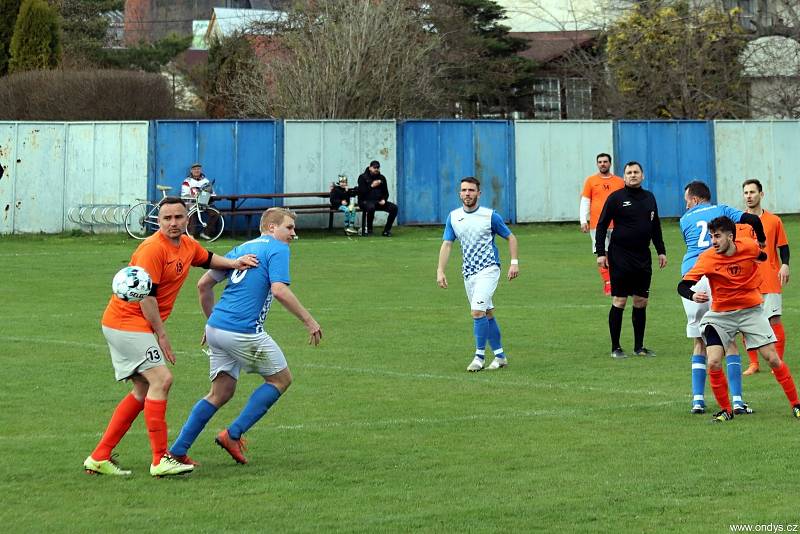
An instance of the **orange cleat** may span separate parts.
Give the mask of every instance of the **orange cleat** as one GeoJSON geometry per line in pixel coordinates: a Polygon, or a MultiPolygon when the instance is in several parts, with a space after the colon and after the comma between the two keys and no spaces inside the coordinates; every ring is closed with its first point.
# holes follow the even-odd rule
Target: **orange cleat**
{"type": "Polygon", "coordinates": [[[226,450],[237,463],[243,464],[247,464],[247,460],[242,452],[247,450],[246,445],[246,441],[242,438],[235,440],[230,437],[227,428],[219,433],[215,439],[215,442],[221,447],[226,450]]]}
{"type": "Polygon", "coordinates": [[[752,375],[759,372],[759,367],[758,365],[750,364],[748,368],[742,373],[745,377],[746,376],[752,375]]]}
{"type": "Polygon", "coordinates": [[[170,455],[181,463],[196,466],[200,466],[201,464],[200,463],[195,461],[190,457],[187,455],[178,455],[172,454],[170,451],[170,455]]]}

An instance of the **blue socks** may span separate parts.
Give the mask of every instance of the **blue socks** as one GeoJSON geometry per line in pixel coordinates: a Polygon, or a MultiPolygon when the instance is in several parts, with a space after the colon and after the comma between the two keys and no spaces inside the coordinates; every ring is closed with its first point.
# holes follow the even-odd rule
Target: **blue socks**
{"type": "Polygon", "coordinates": [[[487,317],[485,316],[479,318],[473,318],[474,324],[474,334],[476,342],[476,355],[483,359],[484,357],[489,325],[487,317]]]}
{"type": "Polygon", "coordinates": [[[169,449],[169,453],[179,456],[187,455],[188,450],[209,421],[216,412],[218,408],[205,399],[202,399],[195,404],[177,438],[173,444],[169,449]]]}
{"type": "Polygon", "coordinates": [[[488,319],[487,335],[488,341],[491,346],[496,357],[504,358],[505,356],[502,346],[501,335],[498,324],[494,317],[488,319]]]}
{"type": "Polygon", "coordinates": [[[742,397],[742,379],[741,360],[740,355],[736,354],[726,356],[727,372],[727,378],[731,395],[731,400],[734,408],[743,404],[744,404],[742,397]]]}
{"type": "Polygon", "coordinates": [[[229,436],[233,439],[237,440],[259,420],[265,415],[270,407],[277,401],[281,394],[279,390],[271,384],[265,383],[253,391],[246,405],[240,414],[228,428],[229,436]]]}
{"type": "Polygon", "coordinates": [[[704,392],[707,371],[706,362],[706,356],[700,355],[693,355],[691,360],[692,364],[692,405],[700,405],[705,407],[704,392]]]}

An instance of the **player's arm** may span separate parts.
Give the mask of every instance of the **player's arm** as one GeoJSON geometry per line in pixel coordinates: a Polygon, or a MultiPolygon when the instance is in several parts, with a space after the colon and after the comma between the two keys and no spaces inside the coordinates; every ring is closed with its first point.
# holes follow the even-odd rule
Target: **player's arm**
{"type": "Polygon", "coordinates": [[[516,237],[513,233],[507,236],[509,247],[509,253],[511,258],[508,272],[508,280],[511,281],[519,275],[518,254],[518,242],[516,237]]]}
{"type": "Polygon", "coordinates": [[[215,302],[214,286],[226,277],[227,271],[213,270],[209,270],[201,277],[197,284],[200,306],[207,318],[211,316],[215,302]]]}
{"type": "Polygon", "coordinates": [[[590,210],[591,202],[590,198],[585,196],[581,196],[579,209],[579,213],[580,227],[582,232],[587,233],[589,229],[590,210]]]}
{"type": "Polygon", "coordinates": [[[779,279],[782,287],[788,284],[790,272],[789,263],[790,256],[789,245],[787,244],[778,247],[779,256],[781,261],[781,266],[778,273],[779,279]]]}
{"type": "Polygon", "coordinates": [[[258,265],[258,258],[253,254],[246,254],[237,258],[227,258],[223,256],[213,254],[209,252],[210,258],[207,264],[207,268],[219,270],[245,270],[258,265]]]}
{"type": "Polygon", "coordinates": [[[748,213],[742,213],[738,223],[751,225],[756,236],[756,239],[761,247],[764,247],[766,242],[766,237],[761,218],[755,215],[748,213]]]}
{"type": "Polygon", "coordinates": [[[659,266],[662,270],[667,264],[666,250],[664,242],[661,224],[655,197],[652,197],[654,207],[653,212],[653,219],[651,224],[652,236],[651,238],[658,255],[659,266]]]}
{"type": "Polygon", "coordinates": [[[447,281],[445,272],[449,259],[450,254],[452,249],[453,241],[444,240],[440,248],[437,269],[437,284],[442,288],[447,288],[447,281]]]}
{"type": "Polygon", "coordinates": [[[604,205],[596,227],[595,240],[595,252],[597,256],[597,262],[600,267],[608,268],[608,264],[605,247],[606,238],[608,227],[613,219],[613,209],[611,205],[616,199],[613,192],[607,199],[604,205]]]}
{"type": "Polygon", "coordinates": [[[176,359],[169,339],[159,312],[158,303],[154,293],[145,297],[139,304],[143,315],[150,325],[166,358],[170,363],[175,364],[176,359]]]}
{"type": "Polygon", "coordinates": [[[677,290],[680,296],[689,300],[700,303],[709,301],[709,295],[703,291],[696,292],[691,289],[702,277],[705,273],[705,262],[702,255],[697,261],[694,267],[687,272],[677,286],[677,290]]]}
{"type": "Polygon", "coordinates": [[[288,285],[282,282],[272,282],[271,289],[273,295],[285,308],[299,319],[305,326],[309,334],[309,344],[318,345],[322,338],[322,334],[321,327],[311,315],[303,306],[291,290],[288,285]]]}

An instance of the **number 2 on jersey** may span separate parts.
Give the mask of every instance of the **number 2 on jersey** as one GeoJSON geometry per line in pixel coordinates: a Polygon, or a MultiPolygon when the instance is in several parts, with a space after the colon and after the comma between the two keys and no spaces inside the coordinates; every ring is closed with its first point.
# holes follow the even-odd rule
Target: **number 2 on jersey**
{"type": "Polygon", "coordinates": [[[711,243],[707,240],[708,232],[708,222],[700,220],[695,225],[700,228],[701,232],[697,244],[697,248],[706,248],[710,247],[711,243]]]}

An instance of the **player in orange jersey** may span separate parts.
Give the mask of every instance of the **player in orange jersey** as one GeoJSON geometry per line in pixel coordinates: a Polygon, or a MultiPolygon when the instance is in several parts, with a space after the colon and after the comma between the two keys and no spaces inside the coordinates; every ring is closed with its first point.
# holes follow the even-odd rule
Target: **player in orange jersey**
{"type": "Polygon", "coordinates": [[[732,420],[734,416],[728,393],[728,384],[722,369],[722,361],[726,348],[740,331],[745,336],[747,348],[756,350],[769,364],[777,381],[781,386],[791,406],[794,417],[800,418],[800,403],[792,376],[788,367],[779,357],[775,347],[776,337],[761,308],[760,277],[758,262],[766,260],[766,255],[752,239],[736,239],[736,228],[734,222],[724,215],[709,222],[708,228],[713,248],[702,253],[693,268],[685,274],[678,286],[678,293],[683,297],[696,302],[708,302],[709,294],[704,291],[693,291],[691,287],[705,275],[708,279],[713,300],[710,311],[705,314],[700,323],[700,328],[707,347],[709,374],[712,390],[721,410],[713,416],[712,421],[721,422],[732,420]]]}
{"type": "Polygon", "coordinates": [[[243,270],[259,264],[254,256],[247,255],[232,259],[212,254],[186,235],[188,221],[186,204],[180,198],[168,197],[162,201],[158,215],[159,231],[142,242],[131,257],[130,265],[140,266],[148,272],[153,282],[152,292],[140,302],[126,302],[113,295],[102,318],[102,329],[108,343],[117,381],[131,380],[134,389],[117,406],[105,432],[96,448],[84,462],[84,468],[89,473],[113,475],[130,475],[131,471],[121,469],[112,458],[112,452],[141,411],[143,411],[153,454],[150,472],[154,477],[189,473],[195,466],[182,463],[167,454],[167,427],[165,417],[168,393],[172,382],[172,376],[164,361],[175,364],[175,356],[164,325],[171,312],[180,289],[187,277],[191,266],[226,270],[233,269],[243,270]]]}
{"type": "MultiPolygon", "coordinates": [[[[610,172],[612,159],[610,155],[605,153],[599,153],[596,158],[598,173],[587,177],[584,183],[580,203],[580,218],[581,232],[590,233],[592,241],[592,252],[595,251],[596,226],[606,200],[611,193],[624,187],[624,180],[610,172]]],[[[604,295],[611,296],[610,277],[608,267],[598,267],[604,286],[604,295]]],[[[607,250],[613,225],[608,229],[606,247],[607,250]]]]}
{"type": "MultiPolygon", "coordinates": [[[[743,194],[746,207],[746,212],[760,217],[767,238],[765,251],[767,255],[767,261],[760,264],[762,283],[759,289],[763,297],[763,309],[777,338],[776,347],[779,357],[783,359],[785,348],[785,331],[781,320],[782,310],[782,287],[788,283],[790,274],[789,261],[790,255],[788,242],[781,219],[776,215],[763,209],[761,205],[764,195],[762,185],[758,179],[749,179],[743,182],[743,194]]],[[[751,363],[743,375],[751,375],[759,371],[758,354],[754,351],[747,351],[751,363]]]]}

